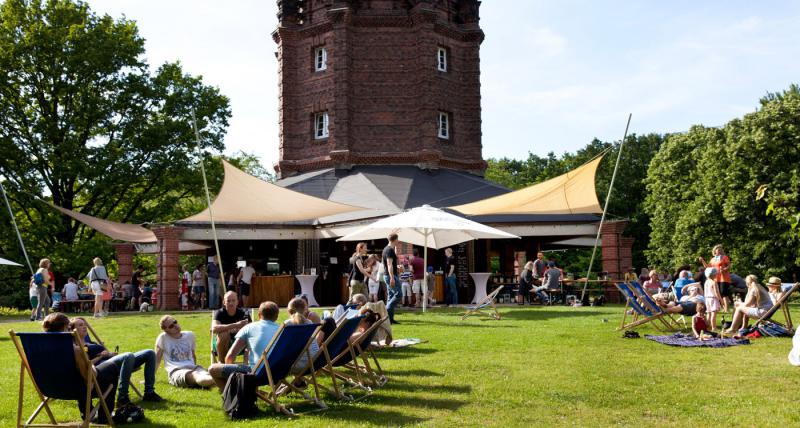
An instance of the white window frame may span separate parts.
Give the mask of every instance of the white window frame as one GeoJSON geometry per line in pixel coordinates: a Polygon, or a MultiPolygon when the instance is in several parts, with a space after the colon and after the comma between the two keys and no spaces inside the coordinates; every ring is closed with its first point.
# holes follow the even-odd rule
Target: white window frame
{"type": "Polygon", "coordinates": [[[314,139],[324,139],[329,137],[329,118],[327,112],[319,112],[314,115],[314,139]]]}
{"type": "Polygon", "coordinates": [[[327,69],[327,49],[323,46],[321,46],[314,49],[314,68],[315,72],[323,71],[327,69]]]}
{"type": "Polygon", "coordinates": [[[438,112],[437,132],[439,139],[450,139],[450,116],[447,112],[438,112]]]}
{"type": "Polygon", "coordinates": [[[437,48],[437,70],[443,72],[448,72],[448,67],[447,60],[448,52],[447,48],[441,46],[437,48]]]}

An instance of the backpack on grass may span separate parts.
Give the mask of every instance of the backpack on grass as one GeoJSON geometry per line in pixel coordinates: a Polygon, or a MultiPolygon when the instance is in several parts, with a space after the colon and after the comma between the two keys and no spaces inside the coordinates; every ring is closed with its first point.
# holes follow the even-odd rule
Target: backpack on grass
{"type": "Polygon", "coordinates": [[[257,413],[256,400],[256,379],[254,375],[237,372],[231,375],[228,379],[222,394],[223,408],[226,414],[233,419],[241,419],[251,417],[257,413]]]}

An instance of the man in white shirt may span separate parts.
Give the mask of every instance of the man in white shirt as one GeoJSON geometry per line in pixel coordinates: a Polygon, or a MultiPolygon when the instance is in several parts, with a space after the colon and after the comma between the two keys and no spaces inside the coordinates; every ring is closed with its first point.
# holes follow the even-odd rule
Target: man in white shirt
{"type": "Polygon", "coordinates": [[[64,287],[65,300],[69,301],[70,300],[79,300],[78,290],[78,286],[74,278],[70,277],[64,287]]]}
{"type": "Polygon", "coordinates": [[[160,326],[163,332],[158,337],[155,344],[156,354],[156,368],[163,358],[164,367],[168,374],[170,384],[177,387],[189,387],[193,386],[210,387],[216,383],[208,372],[201,366],[196,364],[196,340],[193,332],[189,331],[183,332],[176,319],[170,315],[164,315],[160,321],[160,326]]]}
{"type": "Polygon", "coordinates": [[[238,281],[240,289],[239,293],[241,297],[243,307],[248,307],[248,298],[250,291],[250,287],[252,279],[255,274],[255,270],[252,266],[251,262],[248,261],[246,266],[242,268],[239,274],[238,281]]]}

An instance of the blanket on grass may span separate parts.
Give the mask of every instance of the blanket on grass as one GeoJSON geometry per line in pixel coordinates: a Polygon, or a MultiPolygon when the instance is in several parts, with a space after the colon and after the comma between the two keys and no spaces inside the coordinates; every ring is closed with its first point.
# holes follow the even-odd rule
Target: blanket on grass
{"type": "Polygon", "coordinates": [[[407,347],[415,345],[421,343],[426,343],[427,341],[422,339],[414,338],[406,338],[404,339],[396,339],[392,341],[392,343],[387,347],[398,348],[407,347]]]}
{"type": "Polygon", "coordinates": [[[684,347],[704,347],[721,348],[742,345],[750,344],[749,339],[717,338],[713,338],[701,341],[693,337],[693,335],[688,335],[681,333],[675,333],[672,335],[665,335],[661,336],[649,335],[645,335],[645,338],[666,345],[684,347]]]}

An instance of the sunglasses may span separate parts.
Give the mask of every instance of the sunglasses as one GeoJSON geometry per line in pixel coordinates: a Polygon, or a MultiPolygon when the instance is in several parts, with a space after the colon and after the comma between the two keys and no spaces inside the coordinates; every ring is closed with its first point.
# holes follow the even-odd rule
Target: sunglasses
{"type": "Polygon", "coordinates": [[[167,329],[171,329],[177,326],[178,324],[178,322],[177,321],[173,321],[172,323],[167,326],[167,329]]]}

